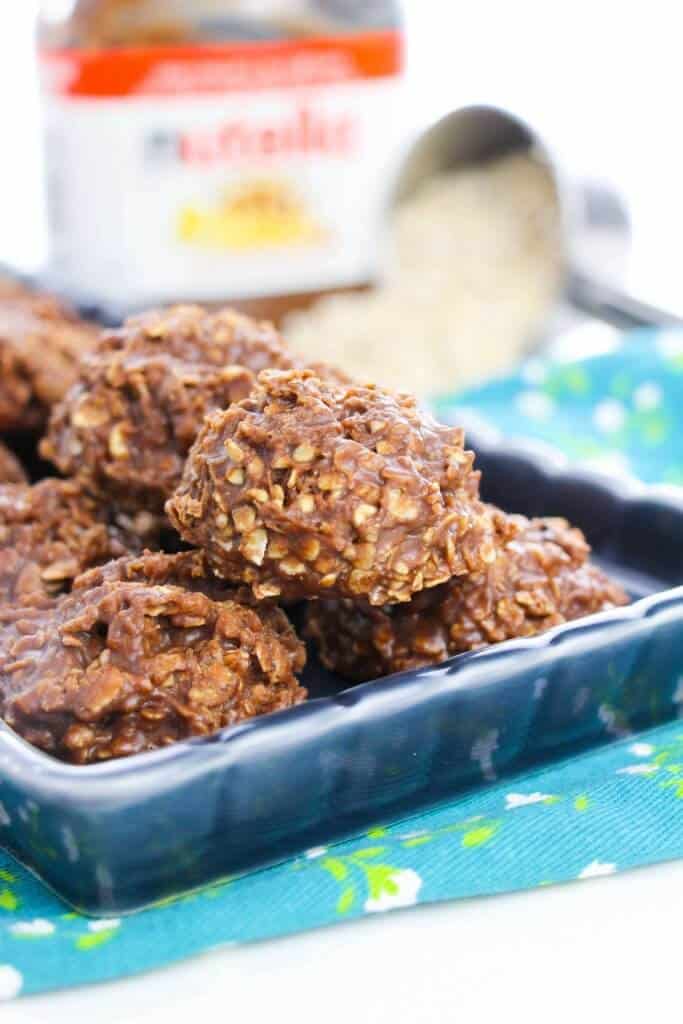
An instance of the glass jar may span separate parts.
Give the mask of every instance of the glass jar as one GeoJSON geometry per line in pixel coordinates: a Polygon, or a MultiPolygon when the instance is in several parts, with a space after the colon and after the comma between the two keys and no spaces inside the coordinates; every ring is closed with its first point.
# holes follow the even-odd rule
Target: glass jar
{"type": "Polygon", "coordinates": [[[403,45],[398,6],[393,0],[54,0],[43,5],[39,36],[46,129],[51,286],[82,303],[98,306],[113,314],[155,303],[180,300],[227,301],[276,318],[324,293],[371,282],[378,267],[383,209],[400,138],[397,95],[402,79],[403,45]]]}

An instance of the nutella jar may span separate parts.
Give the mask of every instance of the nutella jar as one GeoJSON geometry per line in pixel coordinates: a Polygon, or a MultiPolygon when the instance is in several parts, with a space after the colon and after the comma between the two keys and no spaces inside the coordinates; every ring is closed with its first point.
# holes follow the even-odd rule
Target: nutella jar
{"type": "Polygon", "coordinates": [[[368,283],[376,274],[383,212],[399,139],[398,99],[403,63],[398,4],[389,0],[178,0],[55,0],[42,6],[40,50],[46,129],[51,286],[86,304],[94,304],[115,315],[145,305],[175,300],[228,301],[276,317],[318,294],[368,283]]]}

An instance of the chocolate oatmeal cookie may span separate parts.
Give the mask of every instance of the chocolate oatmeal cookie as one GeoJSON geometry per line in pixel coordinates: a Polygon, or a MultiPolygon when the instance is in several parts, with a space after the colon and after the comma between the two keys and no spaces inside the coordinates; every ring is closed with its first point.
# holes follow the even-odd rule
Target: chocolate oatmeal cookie
{"type": "Polygon", "coordinates": [[[314,640],[325,666],[352,681],[364,681],[404,670],[441,662],[453,655],[515,638],[532,636],[559,624],[628,603],[627,594],[588,561],[590,549],[581,532],[561,519],[528,519],[491,510],[498,557],[485,571],[462,580],[456,578],[431,591],[420,593],[407,605],[378,609],[345,600],[325,600],[311,603],[307,610],[307,634],[314,640]]]}
{"type": "Polygon", "coordinates": [[[97,335],[96,328],[82,321],[68,308],[52,297],[29,291],[12,281],[0,281],[0,431],[38,431],[43,427],[53,406],[61,400],[76,379],[80,360],[94,345],[97,335]]]}
{"type": "Polygon", "coordinates": [[[203,549],[216,575],[250,584],[257,599],[279,596],[289,599],[330,595],[366,598],[373,605],[408,601],[415,592],[481,569],[495,556],[483,504],[478,501],[478,475],[473,468],[473,454],[463,449],[463,431],[441,425],[417,409],[414,399],[375,387],[340,387],[307,371],[262,372],[257,390],[247,399],[209,417],[191,453],[180,488],[167,505],[167,514],[186,541],[203,549]]]}
{"type": "Polygon", "coordinates": [[[254,385],[256,373],[267,367],[288,367],[294,364],[280,336],[270,324],[257,322],[228,309],[210,313],[198,306],[179,306],[132,317],[121,329],[104,334],[95,352],[82,364],[79,380],[53,415],[47,437],[42,446],[42,455],[54,462],[63,473],[83,477],[91,489],[128,509],[141,508],[158,512],[179,483],[186,457],[208,412],[225,408],[247,396],[254,385]]]}
{"type": "Polygon", "coordinates": [[[69,589],[74,578],[88,568],[140,549],[139,538],[113,521],[109,510],[90,497],[77,482],[49,478],[34,485],[7,484],[0,486],[0,604],[25,601],[31,594],[54,596],[69,589]]]}
{"type": "Polygon", "coordinates": [[[270,607],[264,614],[233,601],[216,602],[204,593],[179,586],[150,583],[109,581],[93,587],[83,587],[56,600],[43,600],[23,609],[0,609],[0,713],[7,723],[29,742],[63,760],[87,764],[149,751],[188,737],[206,735],[247,718],[289,707],[304,700],[307,694],[295,678],[305,663],[305,651],[282,612],[270,607]]]}
{"type": "MultiPolygon", "coordinates": [[[[194,550],[171,554],[159,551],[144,550],[139,554],[132,554],[107,562],[80,574],[73,582],[73,590],[90,589],[107,583],[124,582],[143,582],[155,585],[172,585],[203,593],[215,600],[235,600],[242,604],[253,606],[257,604],[249,587],[230,584],[214,576],[202,551],[194,550]]],[[[259,603],[260,610],[267,610],[274,602],[259,603]]]]}

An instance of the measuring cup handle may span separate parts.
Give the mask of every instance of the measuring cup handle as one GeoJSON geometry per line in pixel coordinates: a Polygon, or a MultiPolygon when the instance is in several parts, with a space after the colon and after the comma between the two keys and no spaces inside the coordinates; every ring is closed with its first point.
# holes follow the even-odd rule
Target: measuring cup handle
{"type": "Polygon", "coordinates": [[[580,271],[571,270],[568,276],[567,287],[567,298],[575,308],[585,314],[621,329],[644,327],[662,327],[683,326],[683,319],[672,313],[644,303],[621,291],[603,283],[588,277],[580,271]]]}

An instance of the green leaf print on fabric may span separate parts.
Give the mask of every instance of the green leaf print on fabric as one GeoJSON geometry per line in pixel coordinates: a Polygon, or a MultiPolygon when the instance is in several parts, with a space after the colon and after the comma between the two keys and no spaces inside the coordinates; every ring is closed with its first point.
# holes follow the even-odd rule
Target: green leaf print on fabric
{"type": "Polygon", "coordinates": [[[366,871],[366,877],[369,890],[369,894],[372,899],[380,899],[384,894],[395,895],[398,891],[398,885],[394,878],[397,868],[381,864],[368,867],[366,871]]]}
{"type": "Polygon", "coordinates": [[[357,849],[354,853],[344,856],[322,858],[315,862],[343,887],[336,904],[337,914],[345,914],[351,911],[360,899],[365,896],[367,902],[379,902],[400,896],[400,887],[396,879],[401,870],[392,864],[372,863],[386,852],[384,847],[369,847],[357,849]]]}
{"type": "Polygon", "coordinates": [[[559,368],[549,373],[542,387],[543,392],[554,398],[563,398],[567,396],[585,396],[590,392],[591,386],[590,378],[582,366],[570,364],[559,368]]]}
{"type": "Polygon", "coordinates": [[[385,847],[373,847],[369,848],[365,848],[355,851],[354,857],[362,860],[373,858],[380,856],[386,852],[385,847]]]}
{"type": "Polygon", "coordinates": [[[342,891],[336,906],[337,913],[341,915],[348,913],[353,908],[356,897],[356,892],[352,885],[342,891]]]}
{"type": "Polygon", "coordinates": [[[402,845],[405,849],[409,849],[423,845],[432,841],[433,836],[427,835],[417,835],[404,840],[402,845]]]}
{"type": "Polygon", "coordinates": [[[337,882],[343,882],[347,877],[348,873],[348,869],[346,865],[343,861],[333,858],[326,858],[321,864],[322,868],[328,871],[337,882]]]}
{"type": "Polygon", "coordinates": [[[492,826],[483,826],[471,829],[464,834],[462,838],[462,846],[468,848],[480,846],[490,841],[496,833],[498,826],[494,825],[492,826]]]}
{"type": "Polygon", "coordinates": [[[207,887],[177,896],[173,896],[157,901],[154,905],[155,908],[162,908],[179,904],[186,904],[195,902],[199,900],[214,899],[218,897],[223,890],[234,882],[235,878],[227,878],[223,880],[207,887]]]}
{"type": "Polygon", "coordinates": [[[675,737],[670,744],[661,748],[653,760],[654,764],[668,777],[658,783],[661,788],[671,791],[677,798],[683,800],[683,734],[675,737]]]}
{"type": "Polygon", "coordinates": [[[423,882],[417,873],[396,863],[400,851],[412,851],[441,840],[458,839],[458,847],[464,850],[473,850],[490,842],[502,827],[502,820],[475,815],[452,823],[446,823],[434,829],[408,833],[382,827],[373,829],[366,833],[368,838],[381,838],[387,841],[382,846],[360,846],[351,853],[329,856],[324,848],[309,851],[306,861],[298,860],[291,866],[299,871],[305,868],[320,869],[332,878],[341,890],[336,898],[336,914],[343,915],[359,908],[362,902],[366,912],[388,909],[397,906],[407,906],[415,902],[423,882]]]}
{"type": "Polygon", "coordinates": [[[0,911],[7,911],[11,912],[16,910],[19,905],[19,900],[14,891],[8,888],[0,889],[0,911]]]}
{"type": "Polygon", "coordinates": [[[75,944],[77,949],[81,951],[89,951],[97,948],[111,941],[117,933],[118,928],[112,928],[85,934],[77,938],[75,944]]]}

